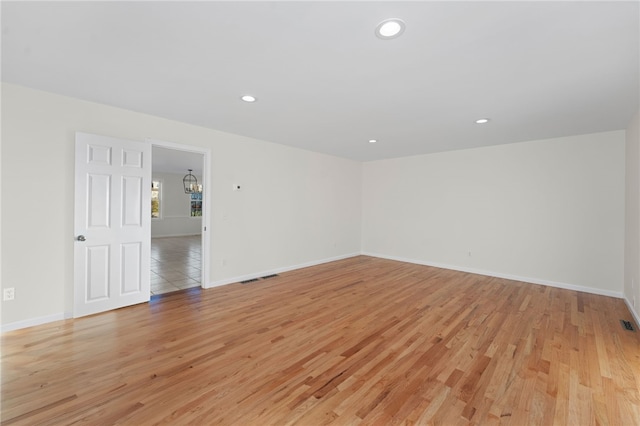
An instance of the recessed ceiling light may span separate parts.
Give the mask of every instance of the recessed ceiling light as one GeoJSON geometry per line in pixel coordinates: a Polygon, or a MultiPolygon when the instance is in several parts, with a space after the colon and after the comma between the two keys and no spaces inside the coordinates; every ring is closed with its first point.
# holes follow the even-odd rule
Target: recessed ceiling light
{"type": "Polygon", "coordinates": [[[475,121],[476,124],[485,124],[489,122],[491,120],[487,118],[482,118],[475,121]]]}
{"type": "Polygon", "coordinates": [[[251,103],[256,101],[257,100],[254,96],[250,95],[243,95],[241,98],[243,101],[251,103]]]}
{"type": "Polygon", "coordinates": [[[378,141],[375,139],[371,139],[367,142],[371,143],[375,143],[378,141]]]}
{"type": "Polygon", "coordinates": [[[378,25],[375,32],[376,36],[382,39],[390,39],[398,37],[404,32],[405,28],[405,23],[401,19],[393,18],[392,19],[388,19],[381,22],[378,25]]]}

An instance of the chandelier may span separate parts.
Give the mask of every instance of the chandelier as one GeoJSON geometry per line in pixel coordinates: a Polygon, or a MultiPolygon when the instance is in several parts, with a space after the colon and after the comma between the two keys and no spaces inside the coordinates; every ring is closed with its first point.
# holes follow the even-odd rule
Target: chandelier
{"type": "Polygon", "coordinates": [[[196,177],[191,173],[193,169],[188,169],[188,174],[184,176],[183,181],[184,191],[189,194],[202,192],[202,185],[199,185],[196,177]]]}

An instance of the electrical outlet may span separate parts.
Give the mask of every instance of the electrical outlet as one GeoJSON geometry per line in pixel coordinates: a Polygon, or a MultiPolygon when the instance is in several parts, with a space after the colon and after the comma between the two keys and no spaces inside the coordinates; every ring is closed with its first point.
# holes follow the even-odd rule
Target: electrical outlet
{"type": "Polygon", "coordinates": [[[15,288],[5,288],[3,291],[3,301],[5,301],[14,300],[15,296],[15,288]]]}

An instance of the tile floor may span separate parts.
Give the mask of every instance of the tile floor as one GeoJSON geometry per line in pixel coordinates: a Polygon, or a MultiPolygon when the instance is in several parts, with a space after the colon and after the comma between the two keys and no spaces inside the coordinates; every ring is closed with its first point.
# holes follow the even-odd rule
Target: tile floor
{"type": "Polygon", "coordinates": [[[156,295],[194,287],[199,287],[201,279],[201,236],[197,236],[152,238],[151,243],[151,294],[156,295]]]}

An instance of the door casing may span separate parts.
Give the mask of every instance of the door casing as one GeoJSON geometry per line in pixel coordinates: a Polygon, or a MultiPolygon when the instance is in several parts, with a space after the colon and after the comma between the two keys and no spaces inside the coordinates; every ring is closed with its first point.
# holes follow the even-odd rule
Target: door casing
{"type": "Polygon", "coordinates": [[[206,148],[147,138],[146,142],[153,146],[176,150],[189,152],[203,155],[203,170],[202,174],[203,184],[203,206],[201,248],[202,269],[201,284],[201,288],[208,288],[210,280],[210,256],[211,226],[210,222],[211,214],[211,175],[210,170],[211,150],[206,148]]]}

